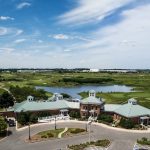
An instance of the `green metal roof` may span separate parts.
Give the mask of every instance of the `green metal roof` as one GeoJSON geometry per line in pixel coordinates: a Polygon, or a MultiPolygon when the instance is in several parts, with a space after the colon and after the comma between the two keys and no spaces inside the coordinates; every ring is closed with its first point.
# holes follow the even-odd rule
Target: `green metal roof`
{"type": "Polygon", "coordinates": [[[64,101],[66,100],[50,101],[44,101],[46,102],[42,101],[37,102],[35,101],[31,101],[25,100],[27,101],[23,101],[22,103],[16,103],[14,106],[14,110],[15,112],[28,111],[35,111],[50,110],[66,109],[72,108],[75,109],[79,109],[79,103],[75,105],[75,101],[73,106],[72,102],[64,101]]]}
{"type": "Polygon", "coordinates": [[[107,112],[113,112],[121,106],[120,104],[105,104],[104,107],[104,111],[107,112]]]}
{"type": "Polygon", "coordinates": [[[99,105],[103,104],[103,101],[99,98],[94,97],[96,96],[90,96],[86,98],[81,100],[81,102],[80,100],[81,104],[95,104],[99,105]]]}
{"type": "Polygon", "coordinates": [[[150,115],[150,109],[144,107],[137,104],[134,104],[128,103],[123,105],[122,105],[114,111],[116,113],[121,115],[125,117],[132,118],[133,117],[137,117],[141,116],[150,115]]]}

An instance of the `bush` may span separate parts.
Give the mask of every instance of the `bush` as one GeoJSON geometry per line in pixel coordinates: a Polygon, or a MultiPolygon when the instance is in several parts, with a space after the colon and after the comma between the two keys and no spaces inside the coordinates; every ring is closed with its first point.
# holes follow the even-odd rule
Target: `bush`
{"type": "Polygon", "coordinates": [[[70,117],[75,118],[81,118],[80,113],[79,111],[71,111],[69,114],[70,117]]]}
{"type": "Polygon", "coordinates": [[[51,133],[47,133],[47,136],[50,138],[55,136],[51,133]]]}
{"type": "Polygon", "coordinates": [[[104,122],[108,123],[112,123],[113,121],[113,117],[110,115],[105,114],[101,114],[98,116],[98,120],[102,120],[104,122]]]}
{"type": "Polygon", "coordinates": [[[70,133],[75,134],[82,133],[80,132],[85,132],[85,129],[75,128],[77,129],[72,129],[70,132],[70,133]]]}
{"type": "Polygon", "coordinates": [[[138,143],[142,145],[150,145],[150,138],[149,140],[145,137],[144,136],[141,140],[137,140],[137,144],[138,143]]]}
{"type": "Polygon", "coordinates": [[[109,145],[110,143],[110,141],[105,139],[104,140],[100,140],[96,141],[94,145],[96,146],[100,146],[105,147],[109,145]]]}
{"type": "Polygon", "coordinates": [[[131,119],[127,119],[121,118],[119,125],[124,128],[129,129],[130,129],[134,128],[135,124],[131,119]]]}
{"type": "Polygon", "coordinates": [[[41,135],[41,138],[47,138],[47,135],[41,135]]]}
{"type": "Polygon", "coordinates": [[[7,123],[5,122],[4,118],[0,116],[0,134],[1,134],[5,132],[7,127],[7,123]]]}

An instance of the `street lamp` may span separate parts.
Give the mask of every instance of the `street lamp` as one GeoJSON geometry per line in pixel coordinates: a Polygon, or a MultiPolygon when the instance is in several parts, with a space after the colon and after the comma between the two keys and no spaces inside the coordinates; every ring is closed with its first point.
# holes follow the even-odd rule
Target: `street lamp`
{"type": "Polygon", "coordinates": [[[28,122],[29,135],[29,138],[27,139],[31,140],[30,129],[30,122],[28,122]]]}
{"type": "Polygon", "coordinates": [[[55,131],[56,129],[56,115],[55,117],[55,131]]]}

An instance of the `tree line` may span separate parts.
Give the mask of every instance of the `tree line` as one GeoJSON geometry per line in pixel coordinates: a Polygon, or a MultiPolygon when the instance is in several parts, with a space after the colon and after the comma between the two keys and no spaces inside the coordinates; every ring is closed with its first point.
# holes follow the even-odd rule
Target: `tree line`
{"type": "Polygon", "coordinates": [[[114,79],[110,78],[63,78],[63,80],[62,78],[63,82],[73,82],[81,84],[88,83],[102,84],[105,83],[114,81],[114,79]]]}

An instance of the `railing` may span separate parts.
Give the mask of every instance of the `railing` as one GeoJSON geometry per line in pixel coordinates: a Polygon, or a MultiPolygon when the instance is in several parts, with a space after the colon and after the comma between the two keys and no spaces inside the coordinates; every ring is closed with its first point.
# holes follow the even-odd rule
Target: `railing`
{"type": "Polygon", "coordinates": [[[57,120],[69,120],[70,118],[70,117],[68,114],[67,116],[61,115],[57,115],[53,116],[41,117],[38,118],[38,122],[49,122],[57,120]]]}

